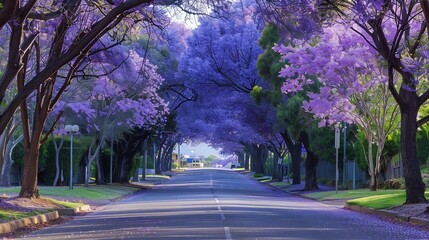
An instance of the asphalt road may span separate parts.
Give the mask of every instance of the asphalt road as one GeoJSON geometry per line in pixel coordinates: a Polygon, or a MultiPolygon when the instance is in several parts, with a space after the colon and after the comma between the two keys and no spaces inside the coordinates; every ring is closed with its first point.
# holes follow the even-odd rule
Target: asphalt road
{"type": "Polygon", "coordinates": [[[159,239],[184,240],[199,239],[203,240],[214,239],[230,240],[235,239],[355,239],[429,239],[429,233],[420,230],[407,224],[401,224],[385,221],[372,216],[351,211],[309,200],[299,198],[265,186],[233,171],[210,169],[200,169],[187,171],[176,176],[168,182],[125,200],[108,205],[102,210],[85,216],[79,217],[68,223],[48,228],[35,232],[26,238],[33,239],[159,239]]]}

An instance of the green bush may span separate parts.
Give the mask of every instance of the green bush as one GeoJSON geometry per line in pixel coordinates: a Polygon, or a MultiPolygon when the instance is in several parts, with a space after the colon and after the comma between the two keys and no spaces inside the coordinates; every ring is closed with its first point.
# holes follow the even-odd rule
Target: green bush
{"type": "Polygon", "coordinates": [[[329,179],[326,184],[328,186],[335,186],[335,179],[329,179]]]}
{"type": "Polygon", "coordinates": [[[404,185],[404,179],[391,179],[384,182],[380,183],[378,187],[381,189],[400,189],[402,185],[403,183],[404,185]]]}
{"type": "MultiPolygon", "coordinates": [[[[52,138],[48,138],[50,139],[41,147],[39,158],[39,182],[48,185],[52,185],[55,178],[56,168],[55,149],[52,138]]],[[[78,174],[80,162],[83,155],[88,148],[92,138],[80,136],[73,139],[73,171],[75,176],[78,174]]],[[[64,140],[63,146],[60,151],[59,160],[59,165],[61,170],[63,170],[64,181],[68,183],[70,178],[69,179],[70,171],[70,140],[67,136],[64,140]]],[[[61,141],[61,137],[56,137],[56,141],[59,143],[61,141]]],[[[60,177],[58,181],[61,181],[60,177]]],[[[60,182],[56,183],[60,185],[60,182]]]]}
{"type": "Polygon", "coordinates": [[[335,179],[329,178],[320,178],[317,180],[319,184],[329,186],[335,186],[335,179]]]}
{"type": "Polygon", "coordinates": [[[253,177],[255,178],[259,178],[265,176],[261,173],[255,173],[253,177]]]}
{"type": "Polygon", "coordinates": [[[429,179],[427,178],[423,178],[423,181],[427,189],[428,187],[429,189],[429,179]]]}

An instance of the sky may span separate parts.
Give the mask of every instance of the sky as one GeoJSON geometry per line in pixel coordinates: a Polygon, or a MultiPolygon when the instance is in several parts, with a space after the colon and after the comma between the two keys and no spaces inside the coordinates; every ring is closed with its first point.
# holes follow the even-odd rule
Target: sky
{"type": "MultiPolygon", "coordinates": [[[[180,154],[182,155],[199,156],[204,156],[215,155],[220,157],[222,156],[219,152],[219,151],[211,147],[204,143],[201,143],[197,145],[193,145],[188,143],[183,143],[181,146],[180,150],[180,154]]],[[[176,147],[175,151],[177,154],[178,150],[177,147],[176,147]]]]}

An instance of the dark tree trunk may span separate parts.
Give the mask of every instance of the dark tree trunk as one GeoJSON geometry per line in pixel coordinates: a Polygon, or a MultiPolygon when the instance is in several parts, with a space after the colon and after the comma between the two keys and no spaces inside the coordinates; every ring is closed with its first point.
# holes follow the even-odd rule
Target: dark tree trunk
{"type": "Polygon", "coordinates": [[[32,144],[26,149],[24,156],[24,166],[23,175],[24,177],[22,183],[21,189],[18,197],[32,198],[36,198],[40,197],[39,191],[37,185],[38,166],[39,146],[39,139],[33,140],[38,144],[32,144]]]}
{"type": "Polygon", "coordinates": [[[157,154],[155,162],[155,174],[162,174],[162,170],[161,169],[162,164],[161,160],[162,161],[161,157],[162,149],[160,146],[158,149],[157,147],[157,154]]]}
{"type": "Polygon", "coordinates": [[[115,181],[121,183],[128,183],[130,179],[129,178],[130,175],[132,158],[133,158],[135,154],[129,154],[125,152],[116,152],[115,155],[116,155],[118,160],[117,162],[115,174],[115,181]]]}
{"type": "Polygon", "coordinates": [[[422,203],[427,202],[424,195],[425,191],[425,186],[422,180],[419,163],[417,157],[416,135],[417,127],[417,117],[419,106],[419,99],[416,92],[407,90],[401,87],[400,94],[404,104],[400,104],[401,118],[401,152],[404,168],[404,174],[406,189],[406,204],[415,203],[422,203]]]}
{"type": "Polygon", "coordinates": [[[132,164],[132,160],[139,150],[140,151],[145,139],[149,136],[149,132],[141,129],[137,129],[132,132],[125,134],[121,140],[114,142],[114,146],[113,148],[115,153],[116,159],[115,163],[114,180],[115,182],[124,183],[128,183],[129,181],[130,173],[132,164]]]}
{"type": "Polygon", "coordinates": [[[378,183],[378,174],[374,173],[374,176],[371,176],[370,185],[370,191],[377,191],[378,183]]]}
{"type": "Polygon", "coordinates": [[[249,151],[251,155],[251,170],[257,173],[265,174],[265,160],[266,162],[268,156],[268,152],[266,148],[263,146],[258,146],[255,144],[247,144],[246,146],[249,151]]]}
{"type": "Polygon", "coordinates": [[[293,175],[292,180],[292,184],[300,184],[301,182],[301,146],[297,144],[294,144],[292,148],[290,150],[292,161],[292,171],[293,175]]]}
{"type": "Polygon", "coordinates": [[[316,170],[318,162],[319,162],[319,156],[316,155],[310,148],[310,142],[309,138],[308,133],[304,132],[301,132],[301,136],[302,142],[306,150],[307,154],[306,162],[305,163],[306,177],[304,190],[311,190],[318,189],[316,170]]]}
{"type": "MultiPolygon", "coordinates": [[[[100,153],[96,153],[99,155],[97,158],[96,162],[97,166],[97,182],[99,182],[103,184],[105,184],[107,183],[106,176],[106,172],[111,172],[109,171],[110,169],[110,155],[108,161],[103,161],[103,160],[100,153]],[[109,164],[105,164],[108,163],[109,163],[109,164]],[[107,165],[108,167],[105,166],[107,165]]],[[[88,168],[90,167],[92,166],[88,166],[88,168]]],[[[89,177],[91,177],[90,175],[89,177]]]]}
{"type": "Polygon", "coordinates": [[[271,176],[272,174],[272,179],[278,179],[280,178],[279,169],[280,171],[278,164],[279,166],[278,161],[278,159],[279,157],[276,151],[274,151],[272,162],[272,172],[271,176]]]}
{"type": "Polygon", "coordinates": [[[165,149],[163,152],[163,158],[162,171],[171,171],[172,167],[172,153],[174,149],[174,144],[169,144],[165,149]]]}
{"type": "Polygon", "coordinates": [[[284,132],[280,133],[286,144],[290,154],[292,161],[292,174],[293,172],[292,184],[300,184],[301,182],[301,146],[302,144],[301,139],[296,140],[298,141],[293,141],[289,134],[289,133],[286,129],[284,132]]]}
{"type": "Polygon", "coordinates": [[[245,151],[245,158],[244,162],[245,160],[244,166],[246,170],[250,170],[250,155],[248,151],[245,151]]]}

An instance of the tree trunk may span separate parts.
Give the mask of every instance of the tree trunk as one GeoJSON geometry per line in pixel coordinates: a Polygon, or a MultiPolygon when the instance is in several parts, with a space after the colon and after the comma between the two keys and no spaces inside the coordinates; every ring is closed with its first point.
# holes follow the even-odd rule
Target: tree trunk
{"type": "Polygon", "coordinates": [[[125,153],[121,153],[123,154],[116,153],[117,158],[120,159],[117,165],[115,173],[115,181],[121,183],[128,183],[130,179],[129,180],[129,176],[131,169],[131,162],[134,155],[132,155],[125,153]]]}
{"type": "Polygon", "coordinates": [[[59,144],[57,144],[54,134],[52,134],[52,140],[54,145],[55,151],[55,162],[56,170],[54,182],[53,181],[53,186],[56,186],[59,179],[60,173],[60,169],[59,162],[60,152],[64,142],[64,137],[63,135],[59,144]]]}
{"type": "Polygon", "coordinates": [[[245,151],[245,157],[244,162],[245,160],[244,164],[245,170],[250,170],[250,155],[248,151],[245,151]]]}
{"type": "Polygon", "coordinates": [[[161,158],[162,151],[162,147],[158,147],[157,149],[157,153],[155,154],[156,158],[155,164],[156,162],[155,169],[155,174],[162,174],[162,170],[161,169],[162,165],[161,158]]]}
{"type": "Polygon", "coordinates": [[[36,144],[31,144],[25,152],[24,157],[24,168],[23,173],[24,177],[22,183],[21,189],[18,197],[32,198],[36,198],[40,197],[39,191],[37,185],[38,164],[39,148],[39,139],[36,140],[34,140],[36,144]]]}
{"type": "Polygon", "coordinates": [[[7,186],[5,187],[11,186],[10,178],[10,174],[11,168],[13,164],[12,155],[12,151],[14,146],[14,142],[10,141],[9,140],[6,146],[6,150],[4,156],[3,167],[2,165],[1,171],[0,186],[7,186]]]}
{"type": "MultiPolygon", "coordinates": [[[[97,151],[97,157],[96,161],[97,171],[97,182],[99,182],[103,184],[105,184],[107,183],[106,176],[106,169],[110,169],[110,161],[110,157],[109,155],[108,161],[104,161],[103,160],[100,155],[100,151],[97,151]],[[109,164],[107,164],[105,165],[106,162],[109,162],[109,164]],[[104,167],[107,165],[109,168],[104,167]]],[[[92,175],[90,170],[92,164],[88,164],[88,173],[87,178],[88,176],[88,183],[92,175]]]]}
{"type": "Polygon", "coordinates": [[[290,133],[286,130],[280,133],[280,134],[285,142],[290,154],[292,161],[292,174],[293,172],[292,184],[300,184],[301,182],[301,148],[302,144],[301,139],[299,139],[295,141],[293,141],[289,134],[290,133]]]}
{"type": "Polygon", "coordinates": [[[310,140],[307,132],[302,131],[304,132],[301,132],[301,136],[302,142],[306,150],[307,154],[305,165],[306,174],[305,179],[305,185],[304,190],[311,190],[320,189],[318,188],[317,179],[317,173],[316,175],[317,169],[317,165],[319,161],[319,156],[318,156],[311,150],[310,145],[310,140]]]}
{"type": "Polygon", "coordinates": [[[401,116],[401,152],[404,168],[404,174],[406,189],[406,204],[417,203],[425,203],[427,201],[424,195],[425,191],[425,186],[422,180],[419,163],[417,159],[416,133],[417,129],[417,117],[419,106],[419,100],[416,92],[411,91],[401,88],[400,93],[403,102],[400,106],[401,116]]]}
{"type": "Polygon", "coordinates": [[[131,169],[132,161],[134,157],[141,149],[145,140],[149,136],[149,132],[143,129],[136,129],[129,133],[124,134],[123,138],[119,140],[114,142],[114,146],[113,149],[115,153],[116,158],[115,162],[114,181],[122,183],[128,183],[131,169]]]}
{"type": "Polygon", "coordinates": [[[10,187],[10,170],[12,167],[13,162],[12,160],[12,156],[13,142],[11,141],[7,141],[7,137],[5,135],[3,139],[3,140],[8,142],[2,142],[2,144],[6,144],[2,147],[5,147],[3,154],[2,152],[3,158],[3,164],[1,164],[0,181],[0,186],[10,187]]]}
{"type": "Polygon", "coordinates": [[[371,173],[373,174],[370,174],[371,179],[370,180],[370,191],[377,191],[378,185],[378,175],[375,171],[373,172],[371,173]]]}
{"type": "Polygon", "coordinates": [[[279,157],[276,151],[274,151],[272,162],[272,179],[278,179],[280,178],[279,173],[278,161],[279,157]]]}

